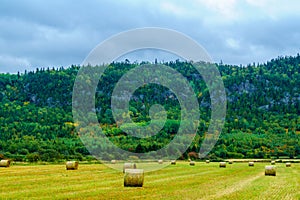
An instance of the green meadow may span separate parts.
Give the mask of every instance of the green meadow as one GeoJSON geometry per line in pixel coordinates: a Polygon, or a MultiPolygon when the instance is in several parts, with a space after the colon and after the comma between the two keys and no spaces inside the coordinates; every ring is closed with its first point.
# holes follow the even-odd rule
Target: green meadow
{"type": "MultiPolygon", "coordinates": [[[[226,168],[219,168],[219,163],[210,163],[196,162],[196,166],[190,166],[188,162],[181,161],[160,170],[145,173],[144,182],[144,186],[140,188],[123,186],[123,173],[110,168],[102,164],[79,164],[79,170],[66,170],[64,165],[12,165],[8,168],[0,168],[0,175],[1,179],[0,190],[0,199],[300,199],[300,163],[292,163],[291,167],[287,168],[284,163],[276,163],[277,176],[264,176],[264,166],[270,163],[255,163],[255,167],[249,167],[247,162],[228,164],[226,168]]],[[[142,166],[138,164],[138,168],[142,166]]]]}

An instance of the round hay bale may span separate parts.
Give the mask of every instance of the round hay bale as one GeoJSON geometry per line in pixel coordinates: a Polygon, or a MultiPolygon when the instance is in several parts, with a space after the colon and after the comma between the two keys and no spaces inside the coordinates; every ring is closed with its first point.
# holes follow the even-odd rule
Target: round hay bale
{"type": "Polygon", "coordinates": [[[111,164],[116,164],[116,160],[111,160],[111,164]]]}
{"type": "Polygon", "coordinates": [[[289,162],[287,162],[286,165],[286,167],[291,167],[291,163],[289,162]]]}
{"type": "Polygon", "coordinates": [[[144,170],[142,169],[127,169],[125,170],[124,181],[124,187],[141,187],[143,186],[144,178],[144,170]]]}
{"type": "Polygon", "coordinates": [[[77,170],[78,169],[78,165],[79,165],[78,161],[69,161],[67,162],[66,163],[66,169],[69,170],[77,170]]]}
{"type": "Polygon", "coordinates": [[[250,167],[254,167],[254,162],[249,162],[248,165],[250,167]]]}
{"type": "Polygon", "coordinates": [[[275,165],[276,162],[275,161],[271,161],[271,165],[275,165]]]}
{"type": "Polygon", "coordinates": [[[171,163],[172,165],[176,165],[176,160],[172,160],[171,163]]]}
{"type": "Polygon", "coordinates": [[[195,166],[195,161],[190,161],[190,166],[195,166]]]}
{"type": "Polygon", "coordinates": [[[158,164],[163,164],[163,160],[158,160],[158,164]]]}
{"type": "Polygon", "coordinates": [[[265,166],[265,176],[276,176],[276,170],[275,166],[265,166]]]}
{"type": "Polygon", "coordinates": [[[206,163],[209,164],[210,162],[210,160],[206,160],[206,163]]]}
{"type": "Polygon", "coordinates": [[[124,163],[123,168],[123,173],[125,173],[125,170],[128,169],[136,169],[136,164],[134,163],[124,163]]]}
{"type": "Polygon", "coordinates": [[[0,167],[9,167],[11,162],[10,160],[1,160],[0,163],[0,167]]]}
{"type": "Polygon", "coordinates": [[[229,164],[233,164],[233,161],[231,160],[228,161],[229,164]]]}
{"type": "Polygon", "coordinates": [[[220,168],[226,168],[226,162],[220,162],[219,165],[220,168]]]}

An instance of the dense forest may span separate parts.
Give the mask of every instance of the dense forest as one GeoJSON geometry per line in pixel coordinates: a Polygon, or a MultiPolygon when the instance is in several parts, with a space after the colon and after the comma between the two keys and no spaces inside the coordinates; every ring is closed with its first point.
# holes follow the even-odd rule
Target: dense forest
{"type": "MultiPolygon", "coordinates": [[[[300,55],[292,57],[280,57],[263,64],[253,64],[246,66],[234,66],[221,63],[217,65],[223,80],[227,97],[227,113],[223,130],[217,143],[208,156],[211,159],[240,158],[300,157],[300,55]]],[[[72,66],[67,68],[39,68],[33,71],[15,74],[0,74],[0,157],[10,158],[19,161],[56,161],[70,159],[89,160],[93,158],[80,139],[76,130],[72,114],[72,95],[74,82],[80,66],[72,66]]],[[[153,151],[161,148],[170,142],[176,133],[180,122],[180,107],[177,98],[169,89],[159,85],[148,84],[136,90],[130,100],[130,116],[134,122],[142,126],[149,122],[149,108],[155,104],[163,105],[167,113],[168,119],[163,128],[159,133],[150,139],[138,140],[122,131],[115,123],[110,106],[112,92],[119,79],[130,70],[145,63],[133,63],[126,62],[111,63],[100,79],[95,95],[96,99],[96,108],[99,125],[113,143],[125,150],[139,153],[153,151]]],[[[162,63],[180,72],[188,80],[198,99],[201,116],[197,134],[187,151],[182,155],[182,159],[189,157],[194,157],[199,150],[208,127],[211,113],[209,92],[200,74],[193,67],[192,63],[177,60],[172,62],[162,63]]],[[[107,159],[121,159],[122,155],[115,156],[107,155],[107,159]]]]}

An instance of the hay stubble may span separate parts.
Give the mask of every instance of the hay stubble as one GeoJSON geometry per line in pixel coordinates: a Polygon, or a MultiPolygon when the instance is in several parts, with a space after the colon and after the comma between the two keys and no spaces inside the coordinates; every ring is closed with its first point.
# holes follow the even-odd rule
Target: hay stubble
{"type": "Polygon", "coordinates": [[[191,167],[184,162],[178,161],[175,166],[170,166],[154,172],[145,173],[145,178],[143,188],[130,188],[123,186],[123,173],[109,168],[102,164],[80,165],[80,170],[74,171],[67,171],[60,165],[28,166],[13,166],[9,168],[0,168],[0,175],[6,184],[0,185],[0,195],[8,199],[80,199],[84,198],[89,199],[128,199],[129,197],[133,199],[225,199],[299,199],[300,193],[298,189],[300,177],[299,172],[300,166],[296,164],[290,168],[286,168],[284,163],[277,164],[278,173],[276,177],[264,176],[264,163],[256,163],[256,167],[251,169],[244,163],[237,163],[223,170],[218,169],[218,163],[212,162],[208,165],[204,163],[199,163],[195,166],[191,167]]]}

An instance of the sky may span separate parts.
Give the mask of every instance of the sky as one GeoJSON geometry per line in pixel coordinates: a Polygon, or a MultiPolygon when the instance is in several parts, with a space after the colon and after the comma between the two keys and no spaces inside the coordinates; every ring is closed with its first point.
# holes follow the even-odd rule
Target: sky
{"type": "Polygon", "coordinates": [[[106,39],[121,32],[136,28],[151,27],[167,28],[178,31],[190,37],[203,46],[215,62],[222,62],[227,64],[244,65],[251,63],[262,63],[279,56],[294,55],[300,52],[300,1],[296,0],[283,1],[279,0],[175,0],[122,0],[118,1],[104,0],[90,0],[86,1],[72,0],[54,0],[50,1],[32,0],[1,0],[0,7],[0,73],[12,73],[28,71],[43,67],[67,67],[73,64],[77,65],[81,64],[91,50],[106,39]]]}

